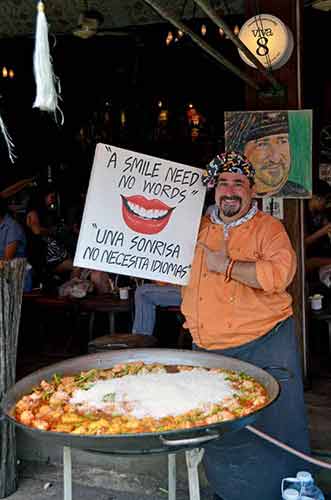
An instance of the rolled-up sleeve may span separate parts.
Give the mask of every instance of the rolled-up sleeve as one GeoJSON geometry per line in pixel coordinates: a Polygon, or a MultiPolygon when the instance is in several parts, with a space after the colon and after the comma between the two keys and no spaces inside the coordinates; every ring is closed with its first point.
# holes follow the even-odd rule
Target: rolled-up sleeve
{"type": "Polygon", "coordinates": [[[281,223],[274,224],[271,231],[264,235],[265,240],[262,257],[256,261],[256,273],[257,281],[265,292],[270,293],[278,293],[286,290],[293,279],[296,271],[297,265],[296,255],[286,232],[281,223]]]}

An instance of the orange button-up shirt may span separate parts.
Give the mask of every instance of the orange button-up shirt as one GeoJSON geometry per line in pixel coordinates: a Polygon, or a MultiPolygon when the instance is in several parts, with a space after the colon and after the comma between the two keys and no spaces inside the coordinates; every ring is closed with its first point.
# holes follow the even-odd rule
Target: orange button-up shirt
{"type": "MultiPolygon", "coordinates": [[[[185,326],[189,329],[196,344],[204,349],[224,349],[247,343],[267,333],[279,322],[292,315],[292,300],[286,289],[292,280],[296,270],[296,257],[287,234],[281,222],[259,210],[251,220],[229,230],[228,247],[229,257],[244,262],[255,262],[257,279],[262,289],[256,289],[234,280],[225,283],[224,275],[208,271],[204,250],[200,247],[196,248],[189,285],[182,289],[183,298],[182,311],[186,319],[185,326]]],[[[215,224],[205,217],[202,222],[197,241],[204,242],[211,250],[219,250],[224,244],[223,226],[215,224]]]]}

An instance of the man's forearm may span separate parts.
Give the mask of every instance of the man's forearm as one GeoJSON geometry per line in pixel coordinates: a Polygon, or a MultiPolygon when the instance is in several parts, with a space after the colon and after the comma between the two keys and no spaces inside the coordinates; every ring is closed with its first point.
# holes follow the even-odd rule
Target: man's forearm
{"type": "Polygon", "coordinates": [[[256,269],[256,264],[253,262],[247,262],[235,261],[232,270],[231,275],[231,279],[239,282],[256,289],[263,289],[260,285],[257,280],[256,269]]]}
{"type": "Polygon", "coordinates": [[[309,246],[318,240],[321,236],[320,231],[318,231],[306,237],[304,241],[307,248],[309,246]]]}

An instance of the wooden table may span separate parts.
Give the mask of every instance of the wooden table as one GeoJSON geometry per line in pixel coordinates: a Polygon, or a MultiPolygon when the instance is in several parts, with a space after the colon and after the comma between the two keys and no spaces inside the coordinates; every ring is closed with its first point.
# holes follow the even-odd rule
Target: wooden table
{"type": "Polygon", "coordinates": [[[131,322],[132,324],[133,316],[133,304],[131,303],[131,299],[126,300],[120,299],[118,297],[111,294],[104,294],[106,295],[94,296],[90,296],[80,299],[80,312],[86,312],[90,313],[89,326],[89,340],[92,340],[93,336],[93,331],[95,318],[95,314],[99,312],[108,314],[109,322],[109,335],[113,334],[115,331],[115,313],[129,313],[131,322]]]}
{"type": "Polygon", "coordinates": [[[73,319],[73,330],[77,330],[78,322],[81,314],[89,314],[89,340],[93,339],[93,330],[95,318],[95,314],[99,312],[108,314],[109,320],[109,334],[113,334],[115,330],[115,313],[129,313],[132,322],[133,311],[133,307],[130,299],[126,300],[122,300],[112,294],[97,295],[89,295],[80,299],[43,294],[41,290],[36,290],[23,295],[23,307],[27,306],[34,307],[42,316],[40,319],[40,326],[42,329],[51,312],[60,313],[69,313],[73,319]]]}

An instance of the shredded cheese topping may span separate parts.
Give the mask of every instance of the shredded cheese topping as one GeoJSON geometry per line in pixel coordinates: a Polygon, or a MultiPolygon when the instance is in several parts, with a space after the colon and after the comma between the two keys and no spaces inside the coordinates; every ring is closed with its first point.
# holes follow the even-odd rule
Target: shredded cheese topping
{"type": "Polygon", "coordinates": [[[100,380],[94,383],[86,390],[77,389],[70,400],[71,404],[103,410],[111,404],[118,413],[129,413],[138,418],[143,418],[147,416],[155,418],[160,418],[170,415],[174,416],[186,413],[191,410],[204,407],[209,404],[219,403],[223,399],[232,397],[237,393],[226,379],[226,374],[210,372],[200,368],[177,373],[151,373],[138,375],[127,375],[120,378],[105,380],[100,380]]]}

